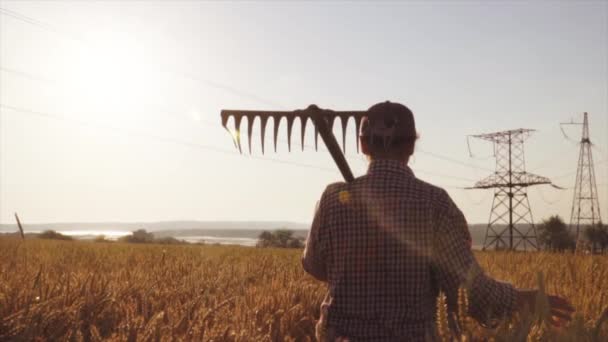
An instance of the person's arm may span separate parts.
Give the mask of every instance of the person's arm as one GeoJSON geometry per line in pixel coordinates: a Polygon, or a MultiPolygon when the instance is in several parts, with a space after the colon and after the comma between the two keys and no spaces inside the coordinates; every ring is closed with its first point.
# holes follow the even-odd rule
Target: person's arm
{"type": "MultiPolygon", "coordinates": [[[[507,283],[494,280],[485,274],[475,259],[471,249],[471,238],[466,221],[463,214],[446,194],[448,206],[438,209],[435,216],[437,221],[433,260],[435,271],[440,287],[446,294],[451,311],[456,309],[458,287],[466,288],[469,298],[469,315],[483,324],[488,324],[514,312],[534,311],[538,290],[532,289],[518,289],[507,283]]],[[[548,295],[550,322],[556,326],[561,326],[570,321],[574,308],[567,300],[558,296],[548,295]]]]}
{"type": "Polygon", "coordinates": [[[446,295],[450,310],[455,311],[457,306],[458,290],[461,286],[467,290],[469,305],[469,315],[483,324],[489,324],[495,320],[511,314],[517,307],[518,301],[518,290],[509,284],[497,281],[487,276],[477,262],[471,249],[471,238],[465,217],[445,192],[445,200],[435,213],[435,239],[433,255],[433,264],[436,278],[440,288],[446,295]]]}
{"type": "MultiPolygon", "coordinates": [[[[547,302],[549,306],[548,317],[550,323],[556,327],[560,327],[565,325],[571,321],[573,312],[575,311],[574,307],[564,298],[553,295],[547,295],[547,302]]],[[[534,312],[537,300],[538,290],[534,289],[518,289],[517,310],[521,312],[527,311],[531,313],[534,312]]]]}
{"type": "Polygon", "coordinates": [[[324,222],[324,214],[326,209],[322,208],[325,206],[325,197],[326,190],[322,196],[320,201],[317,205],[312,225],[307,239],[306,244],[302,258],[302,264],[305,271],[317,279],[323,281],[327,281],[327,276],[325,260],[326,260],[325,253],[326,252],[322,242],[320,239],[320,233],[323,228],[324,222]]]}

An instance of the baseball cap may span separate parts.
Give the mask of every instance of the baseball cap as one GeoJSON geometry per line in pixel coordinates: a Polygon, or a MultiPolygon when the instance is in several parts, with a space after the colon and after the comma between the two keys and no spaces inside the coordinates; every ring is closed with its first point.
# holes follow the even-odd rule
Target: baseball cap
{"type": "Polygon", "coordinates": [[[385,149],[400,143],[414,141],[417,137],[414,118],[411,110],[404,105],[396,102],[385,101],[376,104],[370,107],[363,118],[361,124],[360,137],[369,139],[370,145],[383,146],[385,149]]]}

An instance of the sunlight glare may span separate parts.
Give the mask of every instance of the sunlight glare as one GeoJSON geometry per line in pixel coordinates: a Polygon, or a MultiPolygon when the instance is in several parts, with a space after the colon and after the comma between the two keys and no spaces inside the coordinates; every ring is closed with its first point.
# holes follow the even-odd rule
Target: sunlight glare
{"type": "Polygon", "coordinates": [[[201,118],[201,114],[199,110],[195,109],[190,109],[192,110],[188,111],[188,117],[197,123],[200,123],[202,119],[201,118]]]}
{"type": "Polygon", "coordinates": [[[146,58],[146,54],[134,37],[114,32],[97,34],[74,52],[74,62],[70,67],[66,77],[66,87],[72,95],[79,113],[95,116],[95,120],[125,123],[131,120],[138,121],[138,115],[159,96],[158,76],[146,58]]]}

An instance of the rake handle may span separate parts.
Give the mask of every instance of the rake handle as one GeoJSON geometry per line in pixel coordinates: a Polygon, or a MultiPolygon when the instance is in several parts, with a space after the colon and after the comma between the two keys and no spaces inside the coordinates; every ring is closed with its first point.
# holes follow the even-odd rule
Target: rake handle
{"type": "Polygon", "coordinates": [[[347,183],[354,181],[354,176],[344,155],[332,131],[329,126],[325,116],[320,108],[314,105],[312,105],[305,110],[310,112],[310,116],[322,139],[345,180],[347,183]]]}

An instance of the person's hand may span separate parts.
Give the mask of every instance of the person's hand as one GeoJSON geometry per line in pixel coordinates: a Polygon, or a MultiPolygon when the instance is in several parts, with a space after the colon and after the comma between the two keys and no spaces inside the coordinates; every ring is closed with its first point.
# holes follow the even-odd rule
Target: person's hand
{"type": "Polygon", "coordinates": [[[550,308],[550,313],[551,315],[550,320],[553,325],[557,327],[561,327],[569,323],[572,319],[572,315],[575,310],[574,308],[568,300],[559,296],[549,295],[548,297],[548,301],[550,308]]]}
{"type": "MultiPolygon", "coordinates": [[[[562,327],[571,321],[573,312],[575,311],[574,307],[564,298],[552,295],[547,296],[549,307],[549,312],[550,316],[549,319],[551,324],[556,327],[562,327]]],[[[517,305],[520,312],[525,310],[526,306],[530,312],[534,312],[536,305],[536,297],[539,291],[535,290],[518,290],[518,303],[517,305]]]]}

